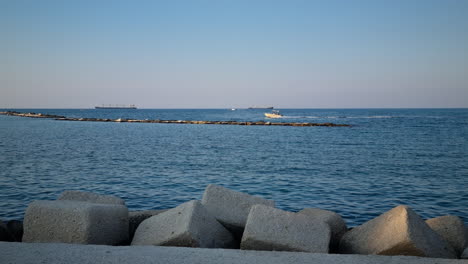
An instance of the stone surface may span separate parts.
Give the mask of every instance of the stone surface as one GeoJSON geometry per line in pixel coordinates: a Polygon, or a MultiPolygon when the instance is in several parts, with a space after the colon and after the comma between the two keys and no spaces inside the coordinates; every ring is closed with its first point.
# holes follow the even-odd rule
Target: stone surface
{"type": "Polygon", "coordinates": [[[80,201],[93,203],[110,204],[121,205],[125,205],[125,201],[122,199],[118,197],[110,195],[102,195],[94,193],[88,192],[79,191],[75,191],[69,190],[71,191],[65,191],[56,199],[59,200],[67,200],[80,201]]]}
{"type": "Polygon", "coordinates": [[[235,247],[235,243],[231,233],[227,230],[212,216],[208,212],[202,204],[198,201],[189,201],[177,207],[147,219],[142,222],[137,229],[133,238],[132,245],[149,245],[170,246],[191,247],[214,248],[230,248],[235,247]]]}
{"type": "Polygon", "coordinates": [[[412,210],[406,206],[397,206],[391,210],[347,232],[342,238],[340,242],[340,253],[361,254],[396,255],[405,255],[420,256],[442,258],[456,258],[456,254],[452,247],[436,233],[412,210]]]}
{"type": "Polygon", "coordinates": [[[67,243],[90,244],[98,244],[117,245],[123,243],[128,240],[128,211],[127,207],[122,205],[100,204],[75,201],[35,201],[29,205],[25,213],[23,242],[56,242],[67,243]]]}
{"type": "Polygon", "coordinates": [[[468,246],[466,239],[467,237],[466,231],[464,223],[462,219],[456,216],[447,215],[430,219],[426,221],[430,228],[432,229],[447,241],[456,251],[458,256],[460,256],[465,248],[468,246]]]}
{"type": "Polygon", "coordinates": [[[192,264],[239,264],[243,263],[260,264],[283,264],[287,263],[304,264],[329,264],[333,263],[346,264],[468,264],[468,260],[441,259],[401,256],[353,255],[326,254],[293,252],[277,252],[223,249],[186,248],[178,247],[135,246],[129,247],[117,247],[97,245],[57,244],[33,243],[16,243],[0,242],[0,263],[9,263],[34,264],[38,263],[57,264],[93,264],[97,263],[104,264],[192,264]]]}
{"type": "Polygon", "coordinates": [[[13,239],[11,235],[8,230],[7,226],[4,222],[0,220],[0,241],[13,241],[13,239]]]}
{"type": "Polygon", "coordinates": [[[140,211],[129,211],[129,240],[132,241],[135,232],[138,227],[141,223],[142,222],[148,218],[153,217],[151,216],[157,215],[163,212],[168,211],[166,210],[142,210],[140,211]]]}
{"type": "Polygon", "coordinates": [[[320,253],[328,253],[331,233],[329,226],[322,220],[315,221],[306,215],[289,212],[263,205],[254,205],[250,211],[242,239],[241,244],[241,249],[256,250],[281,251],[296,251],[320,253]]]}
{"type": "Polygon", "coordinates": [[[347,231],[347,227],[345,222],[342,217],[338,214],[334,212],[326,210],[315,208],[307,208],[300,211],[299,214],[304,214],[310,217],[315,221],[323,221],[327,223],[330,228],[331,232],[330,249],[331,252],[337,252],[339,244],[341,238],[347,231]]]}
{"type": "Polygon", "coordinates": [[[23,231],[23,224],[21,221],[15,220],[11,220],[6,223],[8,230],[13,240],[13,241],[20,242],[22,241],[23,231]]]}
{"type": "Polygon", "coordinates": [[[207,186],[202,198],[202,203],[211,214],[216,217],[216,219],[229,229],[235,232],[242,232],[245,226],[251,207],[256,204],[261,204],[274,207],[275,203],[271,200],[267,200],[263,198],[235,191],[219,186],[211,184],[207,186]]]}

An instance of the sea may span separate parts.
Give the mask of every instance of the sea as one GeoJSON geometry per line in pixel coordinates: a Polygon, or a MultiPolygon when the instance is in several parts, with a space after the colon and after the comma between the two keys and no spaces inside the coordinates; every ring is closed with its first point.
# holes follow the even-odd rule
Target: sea
{"type": "MultiPolygon", "coordinates": [[[[408,205],[424,219],[445,215],[458,215],[468,224],[468,109],[280,109],[284,116],[274,122],[302,122],[350,124],[350,127],[306,127],[170,124],[57,121],[52,119],[38,119],[0,115],[0,220],[22,219],[27,205],[35,200],[54,200],[65,190],[78,190],[113,195],[123,198],[130,210],[162,209],[171,208],[189,200],[201,199],[207,184],[216,184],[238,191],[274,200],[277,208],[294,212],[307,208],[321,208],[339,213],[350,227],[359,225],[401,204],[408,205]]],[[[269,110],[253,109],[0,109],[60,115],[72,117],[229,121],[268,121],[263,114],[269,110]]]]}

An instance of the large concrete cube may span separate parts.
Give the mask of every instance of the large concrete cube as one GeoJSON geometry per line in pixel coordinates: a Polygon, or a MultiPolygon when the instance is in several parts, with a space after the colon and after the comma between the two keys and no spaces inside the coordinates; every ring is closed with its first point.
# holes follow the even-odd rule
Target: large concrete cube
{"type": "Polygon", "coordinates": [[[427,220],[426,222],[432,230],[433,230],[446,240],[456,251],[460,256],[464,249],[468,246],[467,237],[466,231],[464,223],[462,219],[456,216],[447,215],[427,220]]]}
{"type": "Polygon", "coordinates": [[[347,231],[347,227],[345,222],[342,217],[338,214],[334,212],[326,210],[315,208],[306,208],[297,213],[302,214],[311,217],[313,221],[322,221],[328,224],[330,228],[331,232],[330,249],[331,252],[337,252],[339,244],[341,238],[347,231]]]}
{"type": "Polygon", "coordinates": [[[141,211],[129,211],[129,237],[130,241],[133,239],[135,231],[141,223],[142,222],[147,219],[151,217],[159,214],[168,210],[143,210],[141,211]]]}
{"type": "Polygon", "coordinates": [[[24,227],[23,242],[50,242],[88,244],[96,244],[117,245],[123,243],[128,240],[128,210],[126,206],[120,205],[99,204],[74,201],[35,201],[28,206],[25,214],[24,227]]]}
{"type": "Polygon", "coordinates": [[[319,253],[328,253],[331,233],[329,226],[322,220],[315,221],[306,215],[289,212],[263,205],[254,205],[251,209],[243,235],[241,243],[241,249],[254,250],[283,251],[297,251],[319,253]]]}
{"type": "Polygon", "coordinates": [[[220,186],[210,184],[207,187],[202,198],[202,203],[210,213],[212,215],[227,228],[235,232],[242,232],[246,224],[248,215],[252,206],[257,204],[261,204],[273,207],[275,205],[274,201],[231,190],[220,186]]]}
{"type": "Polygon", "coordinates": [[[452,247],[436,233],[412,210],[406,206],[398,206],[374,219],[367,222],[360,226],[354,228],[346,233],[342,238],[340,242],[340,253],[359,254],[396,255],[424,256],[426,257],[449,258],[456,258],[456,254],[452,247]]]}
{"type": "Polygon", "coordinates": [[[235,248],[235,242],[230,232],[226,229],[212,216],[209,213],[199,201],[190,201],[177,207],[144,220],[137,229],[133,238],[132,245],[146,245],[169,246],[190,247],[213,248],[235,248]]]}
{"type": "Polygon", "coordinates": [[[125,205],[125,201],[122,199],[118,197],[110,195],[102,195],[94,193],[88,192],[78,191],[74,191],[68,190],[70,191],[65,191],[56,199],[59,200],[65,200],[80,201],[94,203],[108,204],[125,205]]]}

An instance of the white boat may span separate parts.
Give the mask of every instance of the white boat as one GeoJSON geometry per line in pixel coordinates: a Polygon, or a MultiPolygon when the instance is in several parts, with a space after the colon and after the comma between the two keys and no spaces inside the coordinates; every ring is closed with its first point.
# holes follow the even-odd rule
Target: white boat
{"type": "Polygon", "coordinates": [[[264,115],[268,118],[280,118],[284,116],[277,110],[272,110],[272,112],[270,113],[264,113],[264,115]]]}

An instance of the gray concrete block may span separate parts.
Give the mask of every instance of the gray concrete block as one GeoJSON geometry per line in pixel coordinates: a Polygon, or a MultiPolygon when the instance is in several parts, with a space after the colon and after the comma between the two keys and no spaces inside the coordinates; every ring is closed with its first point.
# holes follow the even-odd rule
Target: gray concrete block
{"type": "Polygon", "coordinates": [[[306,208],[297,213],[306,215],[310,217],[315,221],[324,221],[330,227],[331,233],[330,248],[330,252],[337,252],[341,238],[347,231],[347,227],[345,222],[342,217],[338,214],[334,212],[326,210],[315,208],[306,208]]]}
{"type": "Polygon", "coordinates": [[[320,220],[316,221],[305,215],[289,212],[263,205],[254,205],[251,209],[243,235],[241,243],[241,249],[254,250],[283,251],[296,251],[320,253],[328,253],[331,233],[329,226],[324,221],[320,220]]]}
{"type": "Polygon", "coordinates": [[[261,204],[274,207],[275,203],[274,201],[231,190],[220,186],[210,184],[207,187],[202,198],[202,203],[210,213],[211,215],[215,216],[217,220],[229,229],[235,232],[242,232],[245,226],[251,207],[256,204],[261,204]]]}
{"type": "Polygon", "coordinates": [[[149,210],[133,211],[129,211],[129,240],[132,241],[135,232],[139,225],[145,220],[151,217],[159,214],[163,212],[167,211],[167,209],[163,210],[149,210]]]}
{"type": "Polygon", "coordinates": [[[128,240],[128,211],[127,207],[122,205],[102,204],[74,201],[35,201],[29,205],[25,213],[23,242],[54,242],[67,243],[90,244],[98,244],[117,245],[123,243],[128,240]]]}
{"type": "Polygon", "coordinates": [[[412,210],[406,206],[397,206],[391,210],[347,232],[342,238],[340,242],[340,252],[348,254],[367,254],[390,255],[405,255],[420,256],[440,258],[457,258],[456,253],[451,246],[436,233],[412,210]]]}
{"type": "Polygon", "coordinates": [[[65,200],[80,201],[93,203],[110,204],[121,205],[125,205],[125,201],[122,199],[118,197],[110,195],[102,195],[90,192],[76,191],[68,190],[70,191],[65,191],[56,199],[59,200],[65,200]]]}
{"type": "Polygon", "coordinates": [[[437,233],[449,243],[456,251],[458,256],[460,256],[465,248],[468,246],[467,236],[465,227],[464,223],[462,219],[456,216],[447,215],[426,220],[426,222],[432,230],[433,230],[437,233]]]}
{"type": "Polygon", "coordinates": [[[226,229],[212,216],[209,213],[199,201],[189,201],[177,207],[147,219],[142,222],[137,229],[133,238],[132,245],[151,245],[168,246],[191,247],[214,248],[230,248],[235,247],[235,242],[230,232],[226,229]]]}
{"type": "Polygon", "coordinates": [[[93,264],[97,263],[102,264],[190,264],[239,264],[243,263],[264,264],[283,264],[287,263],[304,264],[328,264],[332,263],[347,264],[467,264],[468,260],[423,258],[421,257],[399,256],[357,255],[324,254],[318,253],[286,252],[251,251],[226,249],[216,249],[148,246],[117,247],[97,245],[60,244],[37,243],[16,243],[0,242],[0,263],[9,263],[34,264],[40,263],[55,264],[93,264]]]}

